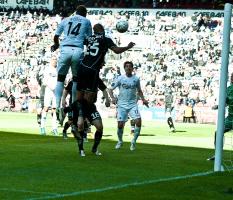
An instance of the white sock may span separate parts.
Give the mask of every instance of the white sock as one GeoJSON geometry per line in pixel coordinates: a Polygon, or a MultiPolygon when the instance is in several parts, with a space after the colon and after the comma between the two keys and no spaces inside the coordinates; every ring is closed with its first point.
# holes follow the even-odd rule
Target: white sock
{"type": "Polygon", "coordinates": [[[136,125],[134,132],[134,137],[132,141],[132,143],[136,143],[136,141],[139,135],[140,135],[141,127],[137,127],[136,125]]]}
{"type": "Polygon", "coordinates": [[[46,119],[47,113],[44,111],[42,111],[41,120],[41,128],[45,128],[46,119]]]}
{"type": "Polygon", "coordinates": [[[52,116],[52,127],[53,131],[55,129],[57,129],[57,119],[55,111],[52,116]]]}
{"type": "Polygon", "coordinates": [[[123,136],[123,130],[125,129],[121,128],[119,128],[117,129],[118,141],[123,142],[123,138],[122,140],[123,136]]]}

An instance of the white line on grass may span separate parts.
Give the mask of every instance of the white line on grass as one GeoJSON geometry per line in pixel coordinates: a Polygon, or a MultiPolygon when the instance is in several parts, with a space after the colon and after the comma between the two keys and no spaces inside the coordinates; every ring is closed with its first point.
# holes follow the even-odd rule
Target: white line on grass
{"type": "Polygon", "coordinates": [[[0,188],[0,191],[8,191],[13,192],[28,193],[42,194],[51,195],[59,195],[56,193],[42,192],[38,192],[29,190],[25,190],[21,189],[23,190],[18,189],[8,188],[0,188]]]}
{"type": "Polygon", "coordinates": [[[39,200],[52,199],[66,197],[73,196],[77,196],[83,194],[91,193],[95,193],[107,191],[112,190],[126,188],[132,186],[145,185],[155,183],[167,182],[176,180],[180,180],[190,178],[202,176],[205,176],[214,173],[214,171],[207,171],[209,172],[205,172],[197,173],[189,175],[173,177],[157,179],[148,180],[139,182],[135,182],[131,183],[123,184],[112,186],[101,188],[86,190],[62,194],[58,194],[41,197],[31,198],[25,200],[39,200]]]}

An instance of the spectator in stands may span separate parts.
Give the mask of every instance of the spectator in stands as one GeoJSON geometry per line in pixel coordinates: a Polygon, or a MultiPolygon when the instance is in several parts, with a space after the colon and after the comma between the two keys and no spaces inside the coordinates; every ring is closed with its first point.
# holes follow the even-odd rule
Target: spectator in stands
{"type": "Polygon", "coordinates": [[[7,99],[8,103],[8,110],[13,111],[13,110],[15,107],[15,98],[13,94],[14,93],[10,93],[10,95],[7,99]]]}
{"type": "Polygon", "coordinates": [[[195,113],[193,109],[193,107],[191,103],[187,103],[184,109],[184,110],[183,122],[189,122],[190,124],[191,120],[192,119],[195,124],[196,122],[196,118],[195,113]]]}

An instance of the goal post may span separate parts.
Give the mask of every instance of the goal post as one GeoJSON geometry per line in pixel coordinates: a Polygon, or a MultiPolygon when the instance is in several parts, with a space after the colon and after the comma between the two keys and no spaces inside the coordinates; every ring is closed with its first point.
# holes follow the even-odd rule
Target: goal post
{"type": "Polygon", "coordinates": [[[215,148],[215,154],[214,171],[222,171],[222,161],[223,147],[224,127],[225,113],[226,97],[226,93],[228,74],[229,57],[230,49],[230,44],[231,24],[232,8],[232,4],[226,3],[224,7],[224,17],[223,38],[222,42],[221,63],[220,79],[219,94],[219,99],[217,127],[216,143],[215,148]]]}

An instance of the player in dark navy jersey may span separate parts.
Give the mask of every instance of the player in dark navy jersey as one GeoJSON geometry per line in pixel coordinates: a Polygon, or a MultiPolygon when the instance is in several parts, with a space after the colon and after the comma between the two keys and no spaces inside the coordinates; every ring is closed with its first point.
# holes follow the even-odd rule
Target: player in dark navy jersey
{"type": "MultiPolygon", "coordinates": [[[[102,120],[100,114],[97,110],[95,104],[93,104],[96,102],[97,98],[97,92],[94,99],[94,103],[91,104],[90,105],[87,101],[83,101],[83,117],[88,120],[91,124],[95,126],[96,130],[94,138],[94,143],[92,148],[92,152],[97,155],[101,155],[101,153],[97,149],[102,137],[103,133],[103,125],[102,120]]],[[[72,132],[77,141],[79,149],[80,154],[81,156],[85,156],[83,145],[83,141],[85,133],[85,127],[83,127],[83,129],[78,128],[77,124],[79,115],[79,109],[80,109],[77,101],[75,101],[72,105],[64,110],[67,112],[71,112],[73,113],[72,122],[73,120],[72,132]]],[[[110,107],[110,102],[109,97],[107,92],[107,88],[106,86],[101,79],[99,79],[98,84],[98,89],[100,89],[103,93],[105,99],[105,103],[106,107],[110,107]]]]}
{"type": "MultiPolygon", "coordinates": [[[[84,42],[84,43],[87,47],[84,58],[81,62],[81,67],[79,68],[78,75],[78,91],[84,91],[92,93],[96,93],[97,89],[97,84],[99,77],[99,72],[100,70],[103,66],[105,62],[105,56],[108,50],[111,49],[114,53],[118,54],[130,49],[136,44],[132,42],[131,42],[125,47],[118,47],[112,40],[112,39],[105,36],[104,29],[102,25],[100,24],[95,24],[93,28],[95,34],[87,38],[84,42]]],[[[92,95],[95,96],[95,94],[92,95]]]]}

